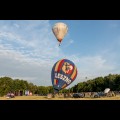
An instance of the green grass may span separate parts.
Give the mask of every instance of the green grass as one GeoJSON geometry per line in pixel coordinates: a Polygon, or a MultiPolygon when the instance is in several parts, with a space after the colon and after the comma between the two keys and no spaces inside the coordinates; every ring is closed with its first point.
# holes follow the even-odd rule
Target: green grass
{"type": "Polygon", "coordinates": [[[53,98],[47,98],[47,96],[17,96],[14,98],[12,98],[0,97],[0,100],[120,100],[120,96],[110,97],[105,97],[101,98],[103,97],[99,98],[61,98],[57,97],[53,98]]]}

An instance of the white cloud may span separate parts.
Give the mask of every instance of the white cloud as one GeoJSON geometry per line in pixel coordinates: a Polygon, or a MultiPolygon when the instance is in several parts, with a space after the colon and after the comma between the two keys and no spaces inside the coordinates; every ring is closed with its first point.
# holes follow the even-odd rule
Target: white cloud
{"type": "Polygon", "coordinates": [[[115,73],[115,74],[120,72],[120,71],[116,65],[117,64],[112,64],[112,62],[113,61],[109,60],[109,58],[102,56],[98,55],[94,56],[82,56],[84,57],[80,56],[82,57],[79,56],[79,57],[75,55],[71,55],[73,56],[69,56],[69,59],[73,61],[75,64],[78,70],[78,74],[76,80],[68,87],[70,87],[80,82],[86,81],[86,80],[96,78],[94,77],[105,76],[111,73],[115,73]],[[86,78],[87,76],[87,79],[86,78]]]}
{"type": "Polygon", "coordinates": [[[19,78],[29,78],[28,81],[32,81],[34,84],[43,85],[51,85],[51,79],[50,74],[51,76],[51,70],[53,63],[54,63],[53,58],[59,56],[59,52],[60,50],[56,43],[56,41],[51,31],[51,27],[49,23],[49,21],[45,20],[46,21],[37,20],[29,21],[31,20],[26,21],[22,20],[24,21],[0,21],[0,65],[2,69],[0,71],[0,76],[8,76],[19,78]]]}
{"type": "Polygon", "coordinates": [[[73,44],[74,42],[75,41],[71,39],[66,41],[63,39],[63,42],[61,43],[64,48],[65,48],[73,44]],[[64,41],[64,45],[63,43],[64,41]]]}

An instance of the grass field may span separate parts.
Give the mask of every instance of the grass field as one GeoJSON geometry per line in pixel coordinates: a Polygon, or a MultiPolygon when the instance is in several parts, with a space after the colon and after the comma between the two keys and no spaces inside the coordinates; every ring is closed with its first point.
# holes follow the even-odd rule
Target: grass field
{"type": "Polygon", "coordinates": [[[118,96],[112,97],[105,97],[101,98],[103,97],[99,98],[60,98],[54,97],[56,98],[47,98],[47,96],[17,96],[14,98],[12,98],[0,97],[0,100],[120,100],[120,96],[116,95],[118,96]]]}

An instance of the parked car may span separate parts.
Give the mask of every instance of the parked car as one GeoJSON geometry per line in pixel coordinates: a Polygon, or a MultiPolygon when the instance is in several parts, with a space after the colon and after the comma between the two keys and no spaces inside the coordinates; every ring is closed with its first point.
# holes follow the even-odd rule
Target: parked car
{"type": "Polygon", "coordinates": [[[74,93],[73,96],[73,98],[83,98],[84,96],[84,94],[82,93],[74,93]]]}
{"type": "Polygon", "coordinates": [[[95,93],[94,96],[94,98],[100,98],[100,94],[99,93],[95,93]]]}
{"type": "Polygon", "coordinates": [[[103,92],[96,92],[98,93],[94,93],[94,98],[98,98],[106,96],[107,95],[103,92]]]}

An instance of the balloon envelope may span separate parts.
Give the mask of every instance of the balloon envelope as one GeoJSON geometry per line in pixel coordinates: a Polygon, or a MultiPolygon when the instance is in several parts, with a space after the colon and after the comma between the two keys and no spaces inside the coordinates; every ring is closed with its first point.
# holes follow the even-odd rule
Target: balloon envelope
{"type": "Polygon", "coordinates": [[[58,22],[60,23],[56,23],[53,27],[52,30],[55,36],[59,42],[61,42],[66,34],[67,34],[68,30],[68,28],[66,24],[61,22],[58,22]]]}
{"type": "Polygon", "coordinates": [[[108,93],[110,90],[110,88],[106,88],[104,91],[104,93],[108,93]]]}
{"type": "Polygon", "coordinates": [[[69,85],[76,79],[77,73],[77,69],[74,63],[71,61],[67,59],[62,59],[58,61],[54,64],[54,65],[52,69],[51,76],[52,83],[54,90],[54,92],[58,92],[63,89],[67,87],[69,85]]]}

